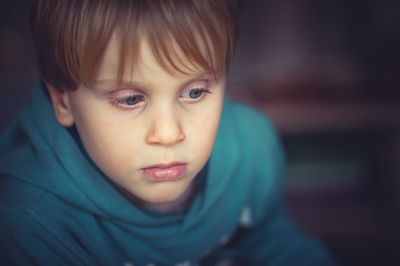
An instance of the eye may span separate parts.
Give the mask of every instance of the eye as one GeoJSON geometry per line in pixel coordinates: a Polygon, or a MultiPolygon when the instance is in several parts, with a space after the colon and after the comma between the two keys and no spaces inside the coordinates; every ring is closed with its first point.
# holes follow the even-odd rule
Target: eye
{"type": "Polygon", "coordinates": [[[202,88],[192,88],[192,89],[185,91],[181,94],[182,96],[182,97],[190,99],[197,99],[203,96],[205,92],[206,93],[210,93],[210,91],[206,89],[202,88]]]}
{"type": "Polygon", "coordinates": [[[111,99],[111,102],[112,104],[120,106],[124,108],[132,108],[137,106],[137,105],[145,100],[145,96],[140,94],[131,94],[133,95],[128,95],[119,97],[115,97],[111,99]]]}
{"type": "Polygon", "coordinates": [[[194,84],[191,86],[185,89],[181,92],[180,96],[184,101],[191,102],[197,102],[203,99],[206,95],[211,93],[212,92],[208,89],[207,82],[198,82],[201,84],[194,84]]]}

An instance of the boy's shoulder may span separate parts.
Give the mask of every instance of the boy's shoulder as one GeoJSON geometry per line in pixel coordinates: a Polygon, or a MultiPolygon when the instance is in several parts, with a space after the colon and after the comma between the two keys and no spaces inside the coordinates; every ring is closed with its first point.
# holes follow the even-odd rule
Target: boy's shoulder
{"type": "Polygon", "coordinates": [[[1,174],[0,177],[0,210],[3,208],[16,208],[22,210],[28,210],[33,208],[39,202],[41,198],[47,194],[45,190],[36,186],[30,184],[13,177],[7,175],[1,174]]]}
{"type": "Polygon", "coordinates": [[[6,239],[12,239],[17,242],[20,239],[28,239],[31,234],[35,234],[41,227],[38,222],[35,210],[35,206],[46,193],[46,192],[33,186],[28,185],[17,181],[13,178],[4,177],[2,176],[0,180],[0,246],[3,247],[5,243],[2,241],[6,239]]]}
{"type": "Polygon", "coordinates": [[[68,206],[60,203],[58,199],[43,189],[18,180],[17,178],[1,176],[0,179],[0,261],[8,265],[28,265],[32,264],[45,265],[76,265],[80,264],[80,258],[76,255],[77,251],[72,248],[73,239],[68,234],[68,228],[62,223],[56,226],[56,221],[62,221],[62,215],[71,216],[71,212],[68,212],[68,206]]]}
{"type": "Polygon", "coordinates": [[[23,229],[23,227],[30,228],[42,228],[47,230],[53,226],[55,220],[59,220],[61,215],[67,215],[71,213],[69,204],[66,204],[61,200],[51,193],[48,192],[44,189],[16,178],[15,177],[1,176],[0,179],[0,211],[1,229],[4,230],[6,228],[17,231],[23,229]]]}
{"type": "Polygon", "coordinates": [[[263,143],[269,146],[277,144],[280,145],[280,138],[276,128],[273,121],[269,118],[267,114],[247,104],[241,102],[237,102],[231,101],[228,105],[229,112],[233,118],[233,124],[236,135],[240,138],[242,143],[248,145],[253,145],[260,146],[260,143],[263,143]]]}
{"type": "Polygon", "coordinates": [[[44,197],[48,194],[45,190],[21,181],[16,178],[2,175],[0,178],[0,237],[1,235],[0,245],[2,248],[6,246],[4,240],[11,245],[6,239],[13,239],[13,241],[28,240],[33,235],[41,235],[40,231],[44,232],[45,228],[41,225],[39,217],[42,216],[37,213],[37,208],[44,197]]]}
{"type": "MultiPolygon", "coordinates": [[[[50,249],[55,250],[61,254],[71,253],[71,244],[73,241],[67,232],[72,232],[75,225],[71,224],[72,218],[77,216],[78,212],[53,194],[48,192],[44,189],[13,177],[1,175],[0,178],[0,259],[18,257],[17,261],[25,258],[28,253],[35,257],[41,258],[45,251],[50,249]],[[25,257],[17,253],[21,251],[25,251],[25,257]]],[[[79,220],[79,217],[75,219],[79,220]]]]}

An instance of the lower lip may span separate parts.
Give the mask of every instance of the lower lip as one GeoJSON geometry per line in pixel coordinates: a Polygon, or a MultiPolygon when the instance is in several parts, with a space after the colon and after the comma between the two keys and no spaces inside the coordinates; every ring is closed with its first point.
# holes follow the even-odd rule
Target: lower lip
{"type": "Polygon", "coordinates": [[[170,167],[164,168],[152,167],[154,168],[147,168],[143,169],[143,171],[147,176],[151,177],[152,181],[172,181],[180,179],[183,175],[186,170],[186,164],[177,164],[179,165],[174,165],[170,167]]]}

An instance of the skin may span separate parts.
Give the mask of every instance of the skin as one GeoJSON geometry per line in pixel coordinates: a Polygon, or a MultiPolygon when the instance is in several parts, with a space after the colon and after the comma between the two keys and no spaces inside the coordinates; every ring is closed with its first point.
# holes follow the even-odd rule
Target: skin
{"type": "MultiPolygon", "coordinates": [[[[132,72],[125,71],[121,87],[116,87],[118,63],[118,39],[112,38],[106,50],[95,84],[90,89],[82,85],[75,91],[60,92],[47,83],[47,85],[57,118],[60,124],[66,127],[75,125],[90,157],[99,168],[123,193],[137,204],[157,209],[157,206],[166,206],[167,211],[188,198],[191,185],[211,154],[218,126],[223,103],[224,87],[224,78],[217,81],[210,75],[200,70],[192,71],[188,74],[174,73],[170,74],[158,64],[146,42],[141,44],[139,61],[132,72]],[[172,162],[182,162],[186,164],[186,171],[180,180],[156,182],[143,172],[143,168],[158,164],[167,164],[172,162]]],[[[126,70],[132,69],[127,65],[126,70]]]]}

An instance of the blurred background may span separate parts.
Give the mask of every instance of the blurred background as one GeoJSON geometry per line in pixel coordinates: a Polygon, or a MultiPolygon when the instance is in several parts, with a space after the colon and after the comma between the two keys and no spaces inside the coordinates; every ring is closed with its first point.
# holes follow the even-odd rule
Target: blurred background
{"type": "MultiPolygon", "coordinates": [[[[400,265],[400,0],[367,1],[347,0],[305,0],[241,1],[240,35],[235,60],[231,68],[228,85],[232,97],[250,104],[266,114],[276,125],[281,135],[287,153],[288,163],[285,199],[292,215],[304,230],[323,242],[342,265],[400,265]]],[[[0,1],[0,128],[1,132],[17,115],[21,107],[29,98],[32,85],[38,77],[35,62],[34,48],[29,26],[29,0],[0,1]]]]}

